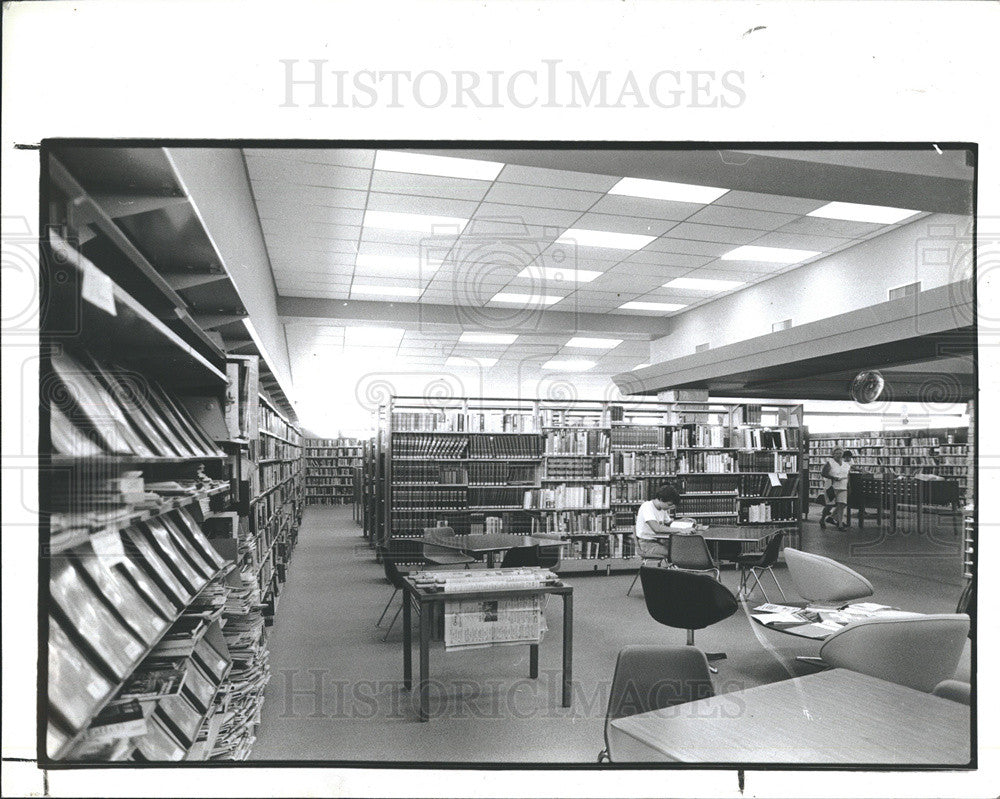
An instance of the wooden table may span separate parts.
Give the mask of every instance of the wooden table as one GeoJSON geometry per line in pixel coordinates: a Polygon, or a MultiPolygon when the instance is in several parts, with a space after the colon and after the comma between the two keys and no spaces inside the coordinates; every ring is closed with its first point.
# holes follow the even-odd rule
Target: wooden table
{"type": "MultiPolygon", "coordinates": [[[[404,688],[409,691],[412,687],[411,598],[419,604],[420,613],[419,628],[419,719],[426,722],[429,718],[429,653],[431,637],[431,627],[434,605],[451,600],[472,600],[479,601],[547,594],[558,594],[563,600],[562,643],[562,707],[571,707],[573,591],[572,587],[564,583],[557,585],[541,585],[527,589],[521,588],[501,590],[481,590],[458,592],[431,591],[417,587],[411,577],[404,577],[403,618],[404,688]]],[[[529,644],[529,676],[534,680],[538,675],[538,644],[529,644]]]]}
{"type": "Polygon", "coordinates": [[[609,732],[612,758],[617,762],[754,763],[786,763],[856,765],[966,765],[970,759],[970,708],[962,704],[840,668],[611,721],[609,732]]]}
{"type": "Polygon", "coordinates": [[[485,534],[472,534],[436,537],[427,537],[426,541],[436,547],[454,550],[474,557],[478,559],[485,555],[487,560],[487,568],[494,568],[496,554],[518,547],[539,546],[560,546],[561,542],[551,539],[520,535],[499,533],[487,533],[485,534]]]}

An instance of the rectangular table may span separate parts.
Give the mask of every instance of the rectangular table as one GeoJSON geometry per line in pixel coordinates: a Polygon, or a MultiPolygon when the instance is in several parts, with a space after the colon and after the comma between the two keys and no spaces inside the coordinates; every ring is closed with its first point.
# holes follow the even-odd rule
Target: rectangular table
{"type": "Polygon", "coordinates": [[[667,541],[673,535],[693,534],[702,536],[709,545],[714,544],[713,551],[713,557],[717,560],[733,560],[729,557],[720,557],[719,544],[723,542],[728,543],[739,542],[741,552],[745,549],[745,545],[752,544],[759,548],[763,547],[765,541],[779,529],[781,525],[776,525],[775,529],[756,527],[732,526],[711,526],[703,530],[672,530],[668,532],[657,533],[656,539],[667,541]]]}
{"type": "MultiPolygon", "coordinates": [[[[562,707],[571,707],[573,590],[568,584],[524,588],[454,592],[431,591],[417,587],[411,577],[404,577],[403,617],[404,689],[412,689],[412,669],[411,598],[419,604],[420,611],[419,630],[419,721],[428,721],[429,654],[433,608],[437,604],[452,600],[472,600],[479,601],[545,594],[559,594],[563,600],[562,645],[562,707]]],[[[534,680],[538,675],[538,644],[529,644],[529,676],[534,680]]]]}
{"type": "Polygon", "coordinates": [[[496,554],[518,547],[539,546],[562,546],[561,542],[557,540],[522,535],[499,533],[485,533],[435,537],[428,537],[426,541],[436,547],[454,550],[478,558],[486,555],[488,568],[494,568],[496,554]]]}
{"type": "Polygon", "coordinates": [[[844,669],[835,669],[611,721],[609,732],[612,758],[617,762],[749,763],[796,763],[852,765],[966,765],[970,759],[970,708],[960,703],[844,669]]]}

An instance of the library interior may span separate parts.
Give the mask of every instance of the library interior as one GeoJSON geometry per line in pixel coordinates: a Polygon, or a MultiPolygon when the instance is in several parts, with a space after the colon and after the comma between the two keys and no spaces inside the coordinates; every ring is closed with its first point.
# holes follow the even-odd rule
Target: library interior
{"type": "Polygon", "coordinates": [[[213,143],[50,141],[40,149],[44,307],[40,375],[40,760],[58,764],[228,762],[590,766],[698,764],[962,768],[974,763],[976,692],[976,325],[973,248],[975,150],[967,147],[720,147],[586,144],[537,145],[213,143]]]}

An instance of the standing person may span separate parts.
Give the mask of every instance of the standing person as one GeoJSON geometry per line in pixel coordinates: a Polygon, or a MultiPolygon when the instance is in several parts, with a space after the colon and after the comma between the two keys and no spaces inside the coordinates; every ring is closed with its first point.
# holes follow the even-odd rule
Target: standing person
{"type": "Polygon", "coordinates": [[[834,508],[832,512],[825,512],[820,521],[820,528],[825,529],[827,522],[832,522],[840,530],[846,529],[844,518],[847,502],[847,492],[850,469],[850,463],[844,461],[844,452],[842,448],[836,447],[822,467],[821,475],[828,480],[835,493],[834,508]]]}
{"type": "Polygon", "coordinates": [[[673,486],[665,485],[657,489],[652,498],[642,503],[637,511],[635,529],[639,554],[644,557],[657,558],[667,558],[669,553],[667,547],[658,541],[653,530],[648,526],[647,522],[654,521],[668,524],[672,519],[673,513],[680,499],[679,493],[673,486]]]}

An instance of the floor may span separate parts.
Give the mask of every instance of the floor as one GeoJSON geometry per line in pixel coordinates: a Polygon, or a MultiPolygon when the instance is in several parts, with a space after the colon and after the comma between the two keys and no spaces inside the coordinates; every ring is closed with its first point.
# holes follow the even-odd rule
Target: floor
{"type": "MultiPolygon", "coordinates": [[[[402,689],[401,622],[397,621],[386,642],[374,624],[392,591],[351,515],[351,506],[307,508],[269,641],[271,674],[253,760],[364,762],[524,762],[593,763],[601,747],[604,713],[617,652],[626,644],[684,643],[684,632],[659,626],[647,614],[639,587],[626,597],[632,573],[567,577],[574,587],[574,695],[571,709],[560,707],[561,601],[553,598],[545,609],[549,630],[541,646],[539,679],[528,679],[528,647],[505,647],[446,654],[439,643],[431,651],[431,722],[418,723],[412,694],[402,689]]],[[[814,521],[805,523],[802,548],[844,561],[868,577],[877,588],[875,601],[924,612],[953,612],[961,590],[959,543],[946,519],[929,535],[884,534],[872,526],[862,531],[820,531],[814,521]]],[[[717,694],[812,672],[812,668],[794,661],[797,654],[816,654],[819,644],[758,628],[742,610],[724,622],[697,633],[696,644],[705,651],[727,651],[714,679],[717,694]]],[[[790,601],[797,599],[783,565],[777,575],[790,601]]],[[[723,582],[735,591],[737,573],[723,570],[723,582]]],[[[768,589],[772,601],[781,597],[768,589]]]]}

